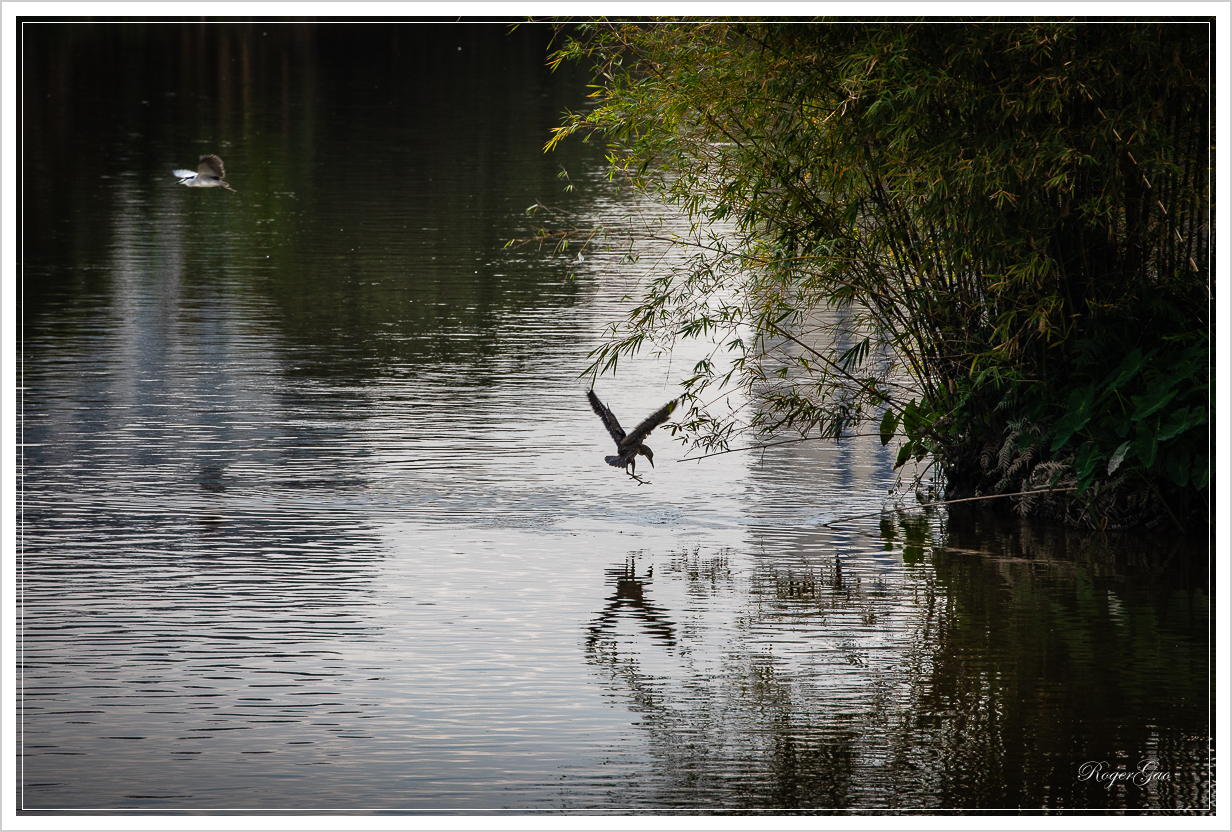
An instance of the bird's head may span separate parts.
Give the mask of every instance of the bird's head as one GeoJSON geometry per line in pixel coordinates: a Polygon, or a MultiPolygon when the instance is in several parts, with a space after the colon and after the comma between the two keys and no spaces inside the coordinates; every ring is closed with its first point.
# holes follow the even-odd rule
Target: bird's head
{"type": "Polygon", "coordinates": [[[652,466],[654,468],[653,453],[649,447],[643,444],[644,445],[639,446],[637,453],[646,457],[652,466]]]}

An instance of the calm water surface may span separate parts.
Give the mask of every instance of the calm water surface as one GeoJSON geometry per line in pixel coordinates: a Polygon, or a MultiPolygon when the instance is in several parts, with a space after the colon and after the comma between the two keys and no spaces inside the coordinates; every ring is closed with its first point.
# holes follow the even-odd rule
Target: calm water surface
{"type": "MultiPolygon", "coordinates": [[[[538,200],[592,221],[619,223],[640,205],[607,190],[601,148],[579,144],[551,157],[540,150],[563,108],[584,106],[584,77],[544,69],[545,32],[499,26],[200,24],[26,25],[19,525],[19,803],[25,811],[705,811],[909,809],[1198,810],[1210,801],[1208,600],[1205,543],[1161,535],[1099,541],[979,514],[884,514],[895,449],[871,440],[793,445],[690,462],[665,428],[651,436],[657,463],[642,486],[602,463],[610,442],[584,398],[586,355],[663,260],[650,250],[634,265],[599,249],[576,261],[503,245],[535,228],[523,210],[538,200]],[[169,172],[210,151],[223,156],[234,192],[179,188],[169,172]],[[1092,760],[1110,772],[1148,766],[1160,775],[1112,783],[1082,773],[1092,760]]],[[[670,358],[633,360],[596,386],[627,425],[668,401],[707,345],[684,344],[670,358]]]]}

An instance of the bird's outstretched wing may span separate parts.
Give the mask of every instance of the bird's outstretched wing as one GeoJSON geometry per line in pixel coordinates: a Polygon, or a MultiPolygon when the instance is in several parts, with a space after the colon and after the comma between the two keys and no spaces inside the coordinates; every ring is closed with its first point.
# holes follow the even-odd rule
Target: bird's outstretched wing
{"type": "Polygon", "coordinates": [[[672,400],[642,422],[629,434],[623,440],[618,442],[619,448],[622,452],[629,448],[637,448],[651,431],[668,419],[676,404],[676,400],[672,400]]]}
{"type": "Polygon", "coordinates": [[[225,178],[224,167],[222,160],[216,155],[211,154],[200,157],[199,174],[205,176],[214,176],[220,179],[225,178]]]}
{"type": "Polygon", "coordinates": [[[615,416],[598,398],[593,390],[588,391],[587,396],[593,409],[602,421],[618,447],[625,440],[626,435],[615,416]]]}

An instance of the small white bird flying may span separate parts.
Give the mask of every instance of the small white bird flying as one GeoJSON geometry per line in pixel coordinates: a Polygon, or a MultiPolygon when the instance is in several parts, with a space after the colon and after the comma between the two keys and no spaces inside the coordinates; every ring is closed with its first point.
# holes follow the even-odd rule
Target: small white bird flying
{"type": "Polygon", "coordinates": [[[223,162],[217,155],[209,154],[200,157],[200,164],[197,172],[181,169],[173,170],[174,175],[181,178],[178,183],[190,187],[221,187],[232,192],[236,192],[224,179],[225,174],[223,162]]]}

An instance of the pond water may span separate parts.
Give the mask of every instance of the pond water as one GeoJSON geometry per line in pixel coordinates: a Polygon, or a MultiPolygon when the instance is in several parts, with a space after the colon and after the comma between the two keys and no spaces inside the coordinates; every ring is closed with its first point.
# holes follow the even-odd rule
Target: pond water
{"type": "MultiPolygon", "coordinates": [[[[18,381],[18,803],[23,812],[751,812],[919,810],[1202,811],[1212,798],[1207,542],[1158,533],[1100,540],[975,512],[885,512],[895,450],[872,439],[789,445],[692,461],[666,427],[651,435],[656,467],[638,466],[644,486],[603,463],[611,442],[585,399],[587,354],[663,260],[594,250],[578,261],[504,244],[534,230],[524,209],[537,201],[604,223],[645,207],[607,187],[602,148],[579,143],[547,157],[541,149],[564,108],[584,106],[584,76],[543,67],[548,32],[500,25],[211,23],[27,24],[23,29],[23,253],[18,381]],[[218,153],[236,192],[178,187],[170,171],[218,153]]],[[[672,357],[633,359],[595,388],[628,426],[668,401],[705,346],[684,344],[672,357]]]]}

